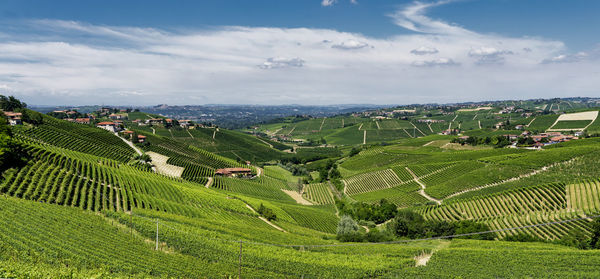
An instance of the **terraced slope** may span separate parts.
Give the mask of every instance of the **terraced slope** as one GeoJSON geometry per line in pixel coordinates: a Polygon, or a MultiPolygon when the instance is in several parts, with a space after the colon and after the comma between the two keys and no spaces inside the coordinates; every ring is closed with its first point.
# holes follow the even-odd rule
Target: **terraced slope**
{"type": "Polygon", "coordinates": [[[385,170],[365,173],[350,177],[344,180],[346,184],[345,192],[350,195],[388,188],[404,183],[390,168],[385,170]]]}
{"type": "Polygon", "coordinates": [[[317,204],[323,205],[326,204],[334,204],[333,194],[331,193],[329,187],[331,186],[327,183],[319,183],[317,184],[308,184],[304,186],[304,191],[303,196],[307,199],[317,204]]]}
{"type": "Polygon", "coordinates": [[[426,266],[404,272],[398,272],[395,276],[407,278],[443,278],[450,277],[473,278],[545,278],[549,277],[566,278],[595,278],[600,276],[596,263],[600,260],[600,253],[596,251],[585,251],[553,244],[504,242],[464,240],[453,240],[448,247],[435,252],[426,266]]]}
{"type": "MultiPolygon", "coordinates": [[[[463,220],[473,220],[485,223],[494,229],[502,229],[563,220],[600,213],[600,181],[586,181],[580,183],[567,185],[561,184],[522,188],[492,195],[488,197],[474,198],[462,201],[455,201],[439,206],[431,206],[425,207],[419,211],[426,219],[454,221],[463,220]]],[[[589,221],[580,220],[575,222],[558,224],[541,227],[533,227],[514,231],[498,232],[496,237],[501,238],[519,233],[523,233],[549,240],[558,239],[565,235],[573,228],[578,228],[589,232],[589,221]]]]}
{"type": "Polygon", "coordinates": [[[25,141],[41,143],[57,146],[72,150],[108,158],[122,162],[128,162],[136,152],[120,139],[108,131],[87,125],[71,123],[66,121],[58,120],[48,116],[42,115],[42,124],[31,127],[19,127],[15,130],[16,136],[25,141]]]}

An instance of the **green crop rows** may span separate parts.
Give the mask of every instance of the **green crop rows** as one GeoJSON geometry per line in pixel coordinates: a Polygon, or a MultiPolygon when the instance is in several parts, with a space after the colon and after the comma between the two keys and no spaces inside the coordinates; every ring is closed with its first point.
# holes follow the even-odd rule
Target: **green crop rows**
{"type": "Polygon", "coordinates": [[[304,194],[305,198],[317,204],[333,204],[334,202],[333,196],[328,188],[330,187],[328,183],[319,183],[317,184],[309,184],[304,186],[304,194]]]}

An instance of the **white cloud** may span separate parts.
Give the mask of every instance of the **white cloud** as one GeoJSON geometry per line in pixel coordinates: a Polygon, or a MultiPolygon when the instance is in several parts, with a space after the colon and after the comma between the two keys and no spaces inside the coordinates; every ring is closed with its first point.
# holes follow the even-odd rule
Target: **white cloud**
{"type": "MultiPolygon", "coordinates": [[[[338,0],[322,0],[321,3],[321,5],[325,7],[332,6],[338,2],[338,0]]],[[[357,0],[350,0],[350,3],[355,5],[359,3],[358,2],[357,0]]]]}
{"type": "Polygon", "coordinates": [[[478,47],[480,48],[471,49],[469,52],[469,56],[477,59],[476,63],[481,65],[484,64],[503,64],[505,60],[505,56],[515,54],[509,50],[500,50],[493,47],[478,47]]]}
{"type": "Polygon", "coordinates": [[[229,103],[247,102],[261,104],[297,103],[302,104],[369,103],[387,104],[429,102],[451,102],[477,100],[597,95],[600,82],[597,76],[600,71],[595,52],[586,52],[587,56],[561,55],[569,52],[562,42],[533,37],[517,38],[493,34],[483,34],[427,17],[426,10],[448,2],[436,2],[432,4],[413,3],[395,13],[394,22],[417,33],[378,38],[327,29],[295,28],[225,27],[209,29],[171,31],[147,28],[100,26],[83,23],[47,20],[30,22],[7,30],[18,30],[13,33],[6,33],[0,44],[0,92],[9,90],[29,104],[124,104],[147,105],[162,103],[176,104],[229,103]]]}
{"type": "Polygon", "coordinates": [[[321,5],[324,6],[330,6],[334,5],[337,1],[338,0],[322,0],[321,5]]]}
{"type": "Polygon", "coordinates": [[[343,49],[349,50],[354,49],[359,49],[368,47],[369,45],[368,43],[362,42],[352,39],[351,39],[341,43],[332,45],[332,48],[343,49]]]}
{"type": "Polygon", "coordinates": [[[456,66],[461,65],[449,58],[439,58],[437,59],[425,61],[416,61],[411,64],[414,66],[421,67],[425,67],[446,66],[456,66]]]}
{"type": "Polygon", "coordinates": [[[425,15],[426,11],[431,8],[447,4],[453,2],[452,0],[445,0],[430,3],[414,2],[410,4],[403,9],[401,9],[389,15],[394,21],[398,25],[402,27],[416,32],[434,34],[470,35],[474,33],[456,25],[444,22],[445,21],[431,19],[425,15]]]}
{"type": "Polygon", "coordinates": [[[411,50],[410,53],[417,55],[422,55],[435,54],[439,52],[438,49],[431,47],[420,46],[419,48],[411,50]]]}
{"type": "Polygon", "coordinates": [[[572,54],[562,54],[552,57],[548,59],[544,59],[541,64],[562,63],[571,63],[580,62],[582,61],[589,56],[587,53],[583,52],[578,52],[580,53],[572,54]]]}
{"type": "Polygon", "coordinates": [[[273,58],[268,58],[267,61],[260,65],[259,64],[259,68],[264,69],[275,69],[279,68],[298,67],[298,68],[303,66],[305,62],[305,61],[299,58],[289,58],[279,57],[275,57],[273,58]]]}

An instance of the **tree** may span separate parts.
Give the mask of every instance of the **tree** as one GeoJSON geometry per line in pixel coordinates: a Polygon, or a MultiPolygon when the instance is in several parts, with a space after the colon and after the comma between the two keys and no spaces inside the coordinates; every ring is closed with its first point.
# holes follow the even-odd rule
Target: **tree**
{"type": "Polygon", "coordinates": [[[298,193],[301,193],[302,192],[303,186],[302,179],[300,178],[298,178],[296,186],[297,188],[298,193]]]}
{"type": "Polygon", "coordinates": [[[402,237],[406,237],[413,238],[421,234],[423,229],[423,225],[425,221],[422,216],[414,212],[407,210],[402,210],[404,211],[399,211],[395,218],[389,223],[388,222],[387,228],[397,236],[402,237]]]}
{"type": "Polygon", "coordinates": [[[600,219],[596,219],[592,225],[592,234],[591,238],[590,243],[591,248],[596,249],[600,249],[600,219]]]}
{"type": "Polygon", "coordinates": [[[17,109],[22,109],[27,107],[27,105],[19,100],[13,96],[5,97],[7,96],[1,95],[0,96],[0,108],[5,111],[13,111],[17,109]]]}
{"type": "Polygon", "coordinates": [[[41,113],[34,111],[26,109],[17,109],[23,114],[22,118],[23,121],[34,125],[39,125],[43,123],[43,118],[41,113]]]}
{"type": "Polygon", "coordinates": [[[591,240],[581,229],[577,228],[570,230],[567,235],[563,236],[558,242],[561,244],[573,247],[576,247],[580,249],[589,249],[591,246],[591,240]]]}
{"type": "Polygon", "coordinates": [[[337,236],[338,240],[343,241],[362,241],[362,237],[360,235],[359,231],[359,227],[355,220],[354,220],[348,215],[343,215],[338,224],[337,231],[337,236]]]}
{"type": "Polygon", "coordinates": [[[261,203],[257,211],[260,215],[261,215],[266,219],[270,221],[278,219],[275,213],[269,208],[267,208],[261,203]]]}
{"type": "MultiPolygon", "coordinates": [[[[478,223],[470,220],[466,220],[458,223],[454,230],[454,234],[465,234],[477,232],[482,232],[490,230],[489,226],[482,223],[478,223]]],[[[486,233],[484,234],[478,234],[467,236],[460,237],[462,238],[472,239],[487,240],[494,240],[494,233],[486,233]]]]}
{"type": "Polygon", "coordinates": [[[10,168],[19,167],[23,166],[27,161],[27,154],[21,144],[12,138],[12,134],[8,125],[5,119],[1,119],[0,122],[0,172],[10,168]]]}

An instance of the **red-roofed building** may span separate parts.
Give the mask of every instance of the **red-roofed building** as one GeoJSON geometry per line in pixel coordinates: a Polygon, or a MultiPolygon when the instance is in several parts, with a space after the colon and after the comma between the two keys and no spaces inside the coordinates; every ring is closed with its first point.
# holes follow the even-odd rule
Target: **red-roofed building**
{"type": "Polygon", "coordinates": [[[138,138],[138,142],[140,143],[144,143],[146,139],[146,136],[142,135],[138,135],[137,138],[138,138]]]}
{"type": "Polygon", "coordinates": [[[188,128],[190,126],[191,122],[191,120],[179,120],[179,123],[180,127],[184,128],[188,128]]]}
{"type": "Polygon", "coordinates": [[[22,124],[22,113],[12,112],[4,112],[4,114],[7,118],[9,123],[11,126],[20,125],[22,124]]]}
{"type": "Polygon", "coordinates": [[[251,169],[245,168],[226,168],[222,169],[218,169],[215,171],[215,175],[233,177],[243,176],[244,177],[250,176],[253,174],[252,173],[251,169]]]}
{"type": "Polygon", "coordinates": [[[79,118],[75,119],[75,122],[81,124],[90,124],[90,118],[79,118]]]}
{"type": "Polygon", "coordinates": [[[95,125],[99,128],[101,128],[114,133],[114,132],[118,132],[120,129],[116,122],[101,122],[95,125]]]}

